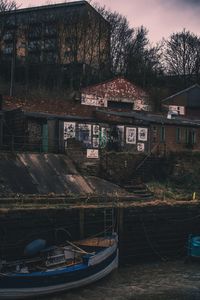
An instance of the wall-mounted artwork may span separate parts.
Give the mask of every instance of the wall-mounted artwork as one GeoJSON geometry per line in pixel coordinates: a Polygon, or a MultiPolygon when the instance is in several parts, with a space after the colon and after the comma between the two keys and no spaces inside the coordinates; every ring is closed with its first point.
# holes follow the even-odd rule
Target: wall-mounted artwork
{"type": "Polygon", "coordinates": [[[127,127],[126,130],[126,143],[129,144],[136,144],[136,128],[127,127]]]}
{"type": "Polygon", "coordinates": [[[81,140],[84,144],[88,145],[91,145],[91,124],[79,124],[78,127],[79,135],[78,133],[79,139],[80,142],[81,140]]]}
{"type": "Polygon", "coordinates": [[[125,145],[124,144],[124,126],[117,126],[119,134],[119,140],[121,141],[119,141],[121,146],[125,145]]]}
{"type": "Polygon", "coordinates": [[[76,123],[72,122],[64,122],[64,140],[66,140],[70,138],[74,138],[75,137],[76,129],[76,123]]]}
{"type": "Polygon", "coordinates": [[[145,150],[145,144],[143,143],[137,143],[137,151],[140,152],[144,152],[145,150]]]}
{"type": "Polygon", "coordinates": [[[148,129],[146,128],[138,128],[138,140],[141,141],[147,141],[148,137],[148,129]]]}
{"type": "Polygon", "coordinates": [[[93,137],[93,146],[94,148],[98,148],[99,146],[99,138],[97,137],[93,137]]]}
{"type": "Polygon", "coordinates": [[[93,125],[93,135],[99,136],[99,131],[100,129],[99,125],[93,125]]]}

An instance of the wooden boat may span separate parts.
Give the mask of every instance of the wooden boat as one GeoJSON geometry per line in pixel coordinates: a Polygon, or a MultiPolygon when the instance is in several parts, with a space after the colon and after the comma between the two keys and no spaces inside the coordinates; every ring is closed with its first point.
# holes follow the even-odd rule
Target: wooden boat
{"type": "Polygon", "coordinates": [[[0,268],[0,299],[20,299],[29,297],[46,295],[84,286],[103,278],[118,266],[118,237],[115,233],[110,236],[105,237],[88,239],[73,243],[69,242],[65,245],[61,247],[54,246],[40,251],[38,255],[30,259],[26,259],[10,262],[1,261],[0,268]]]}

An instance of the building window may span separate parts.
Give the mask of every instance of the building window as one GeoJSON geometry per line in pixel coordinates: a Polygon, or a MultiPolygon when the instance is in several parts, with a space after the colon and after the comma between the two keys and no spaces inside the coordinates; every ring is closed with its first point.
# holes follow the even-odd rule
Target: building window
{"type": "Polygon", "coordinates": [[[165,128],[163,125],[160,129],[160,142],[165,142],[165,128]]]}
{"type": "Polygon", "coordinates": [[[193,129],[185,129],[185,141],[187,145],[192,145],[196,144],[196,131],[193,129]]]}
{"type": "Polygon", "coordinates": [[[193,145],[196,144],[196,131],[194,130],[192,130],[192,143],[193,145]]]}
{"type": "Polygon", "coordinates": [[[178,126],[176,129],[176,142],[179,143],[180,143],[181,139],[181,130],[178,126]]]}

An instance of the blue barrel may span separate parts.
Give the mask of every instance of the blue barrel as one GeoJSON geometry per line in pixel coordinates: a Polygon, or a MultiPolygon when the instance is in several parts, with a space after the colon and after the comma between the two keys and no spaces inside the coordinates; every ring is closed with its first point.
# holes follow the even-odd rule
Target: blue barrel
{"type": "Polygon", "coordinates": [[[42,250],[46,247],[46,241],[42,239],[38,239],[36,240],[35,240],[30,243],[26,246],[24,250],[24,254],[27,256],[34,256],[36,255],[42,250]]]}
{"type": "Polygon", "coordinates": [[[189,247],[189,252],[190,256],[195,257],[199,257],[200,259],[200,236],[190,236],[189,247]]]}

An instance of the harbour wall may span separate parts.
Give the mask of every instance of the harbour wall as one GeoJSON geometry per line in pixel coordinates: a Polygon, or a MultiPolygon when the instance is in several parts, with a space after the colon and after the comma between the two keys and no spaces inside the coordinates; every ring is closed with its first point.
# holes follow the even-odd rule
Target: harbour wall
{"type": "Polygon", "coordinates": [[[42,238],[46,239],[48,244],[58,244],[67,240],[75,240],[95,235],[102,232],[103,234],[106,227],[109,233],[114,222],[115,229],[119,234],[120,263],[127,263],[156,259],[163,260],[186,257],[187,251],[187,240],[189,234],[200,234],[200,203],[196,201],[172,202],[155,201],[148,203],[108,203],[96,205],[96,204],[75,204],[67,207],[63,206],[58,208],[53,208],[45,206],[39,209],[1,209],[0,214],[0,256],[7,259],[16,258],[22,256],[24,247],[31,241],[38,238],[42,238]]]}

